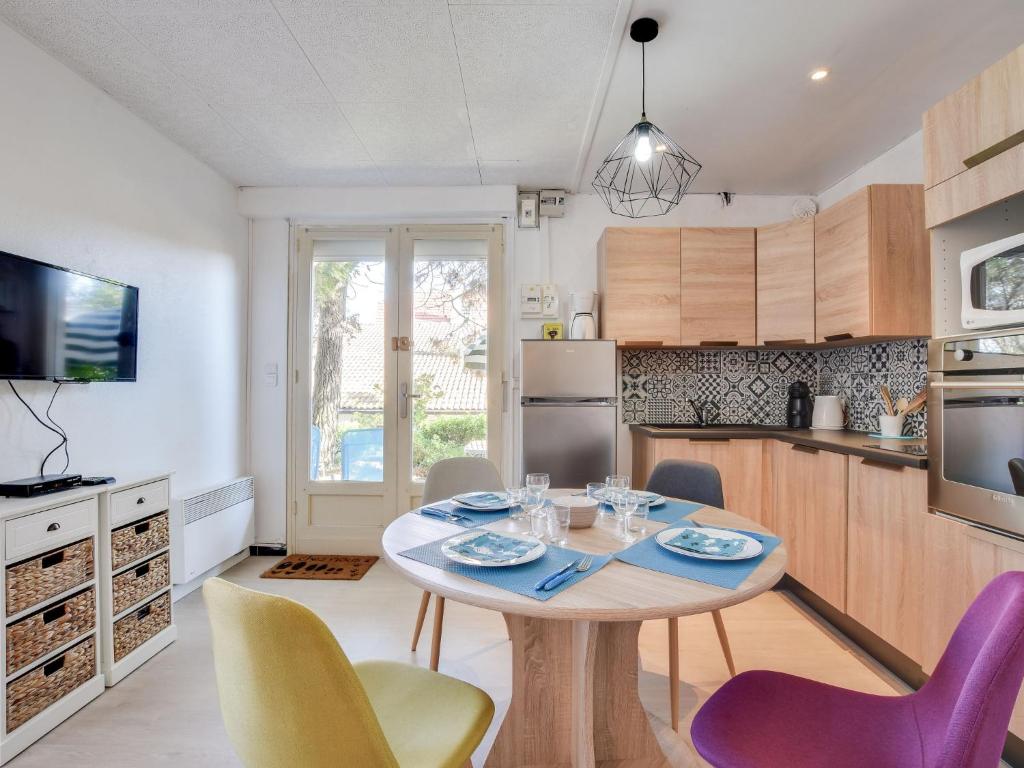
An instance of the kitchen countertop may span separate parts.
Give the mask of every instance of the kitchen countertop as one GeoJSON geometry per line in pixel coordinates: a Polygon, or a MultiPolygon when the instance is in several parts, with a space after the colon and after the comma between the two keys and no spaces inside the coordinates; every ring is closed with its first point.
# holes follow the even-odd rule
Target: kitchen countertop
{"type": "MultiPolygon", "coordinates": [[[[845,430],[829,430],[793,429],[781,426],[745,425],[713,425],[702,427],[669,427],[634,424],[629,427],[632,432],[659,439],[773,439],[833,452],[864,457],[878,462],[923,469],[927,467],[927,458],[899,452],[865,447],[865,443],[885,443],[886,441],[869,437],[868,433],[845,430]]],[[[926,439],[887,441],[895,445],[927,445],[926,439]]]]}

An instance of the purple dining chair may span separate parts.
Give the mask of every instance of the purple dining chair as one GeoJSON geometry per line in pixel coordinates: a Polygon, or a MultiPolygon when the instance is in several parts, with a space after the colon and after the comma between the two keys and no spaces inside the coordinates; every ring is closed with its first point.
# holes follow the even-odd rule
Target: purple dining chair
{"type": "Polygon", "coordinates": [[[930,680],[911,695],[886,697],[856,692],[769,670],[745,672],[723,685],[697,713],[690,730],[697,751],[715,768],[993,768],[999,763],[1011,714],[1024,674],[1024,572],[1007,572],[994,579],[977,597],[960,622],[930,680]]]}

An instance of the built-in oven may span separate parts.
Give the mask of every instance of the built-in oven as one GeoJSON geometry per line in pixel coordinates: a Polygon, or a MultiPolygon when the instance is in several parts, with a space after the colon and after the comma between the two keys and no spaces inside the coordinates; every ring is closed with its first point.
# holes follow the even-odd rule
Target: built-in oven
{"type": "Polygon", "coordinates": [[[1024,232],[964,251],[961,255],[961,321],[964,328],[970,330],[1024,324],[1024,232]]]}
{"type": "Polygon", "coordinates": [[[1024,329],[931,340],[929,351],[928,427],[929,431],[929,506],[946,513],[1024,538],[1024,329]]]}

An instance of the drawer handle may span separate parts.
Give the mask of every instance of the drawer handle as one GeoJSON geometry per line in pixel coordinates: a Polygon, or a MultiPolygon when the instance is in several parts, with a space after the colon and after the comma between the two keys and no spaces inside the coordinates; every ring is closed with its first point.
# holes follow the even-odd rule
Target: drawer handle
{"type": "Polygon", "coordinates": [[[44,676],[49,677],[62,669],[65,664],[65,655],[63,655],[47,663],[43,667],[43,672],[44,676]]]}
{"type": "Polygon", "coordinates": [[[135,574],[136,578],[140,578],[145,576],[149,573],[150,569],[150,563],[146,563],[141,565],[135,569],[135,574]]]}
{"type": "Polygon", "coordinates": [[[138,505],[142,505],[146,502],[146,498],[144,496],[140,496],[136,501],[137,506],[138,505]]]}
{"type": "Polygon", "coordinates": [[[53,522],[46,528],[47,532],[54,532],[60,530],[61,526],[59,522],[53,522]]]}
{"type": "Polygon", "coordinates": [[[880,460],[863,457],[861,460],[862,465],[891,471],[900,472],[904,471],[904,466],[887,462],[880,460]]]}
{"type": "Polygon", "coordinates": [[[722,347],[738,346],[739,342],[736,340],[699,340],[699,346],[722,347]]]}
{"type": "Polygon", "coordinates": [[[136,535],[140,535],[146,533],[150,528],[150,522],[146,521],[135,526],[134,531],[136,535]]]}
{"type": "Polygon", "coordinates": [[[826,335],[824,338],[826,342],[831,342],[838,341],[849,340],[854,338],[852,334],[847,332],[839,333],[840,334],[826,335]]]}
{"type": "Polygon", "coordinates": [[[138,621],[142,621],[150,615],[152,609],[152,605],[147,605],[137,611],[135,615],[138,621]]]}
{"type": "Polygon", "coordinates": [[[810,454],[819,454],[819,449],[811,446],[807,446],[798,444],[792,444],[791,449],[795,451],[802,452],[810,454]]]}
{"type": "Polygon", "coordinates": [[[65,616],[67,612],[67,604],[62,604],[46,610],[42,614],[42,620],[44,624],[49,624],[56,620],[65,616]]]}
{"type": "Polygon", "coordinates": [[[41,560],[41,568],[46,569],[58,565],[64,561],[65,551],[63,550],[44,556],[41,560]]]}

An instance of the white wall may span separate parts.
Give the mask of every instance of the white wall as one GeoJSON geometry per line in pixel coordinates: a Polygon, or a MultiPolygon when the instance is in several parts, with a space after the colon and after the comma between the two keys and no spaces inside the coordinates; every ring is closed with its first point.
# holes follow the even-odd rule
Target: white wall
{"type": "Polygon", "coordinates": [[[818,195],[819,210],[830,206],[844,197],[867,185],[876,183],[911,184],[923,184],[923,139],[922,132],[918,131],[856,170],[849,175],[818,195]]]}
{"type": "MultiPolygon", "coordinates": [[[[245,377],[247,278],[247,226],[237,211],[237,191],[218,175],[8,27],[0,23],[0,169],[0,249],[140,286],[140,351],[137,383],[65,385],[52,413],[70,434],[71,471],[127,477],[150,471],[176,470],[175,489],[183,491],[237,476],[246,470],[245,377]]],[[[55,442],[16,401],[5,382],[0,382],[0,476],[7,479],[36,474],[42,456],[55,442]]],[[[16,386],[42,411],[54,384],[24,381],[16,386]]],[[[47,470],[58,471],[63,464],[51,460],[47,470]]]]}

